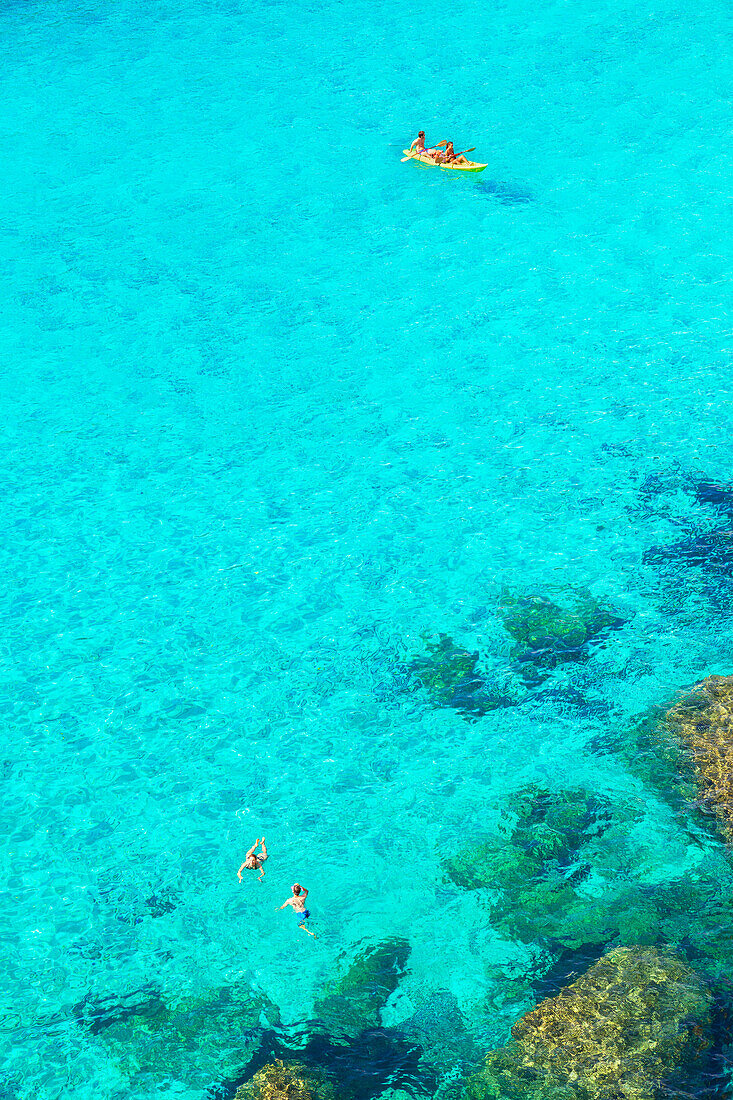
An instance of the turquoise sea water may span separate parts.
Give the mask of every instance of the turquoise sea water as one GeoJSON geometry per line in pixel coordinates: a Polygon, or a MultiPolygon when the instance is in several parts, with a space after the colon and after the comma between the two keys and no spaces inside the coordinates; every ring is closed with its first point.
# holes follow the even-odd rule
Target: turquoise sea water
{"type": "MultiPolygon", "coordinates": [[[[723,863],[719,842],[695,831],[609,747],[644,710],[712,672],[733,672],[728,558],[713,570],[693,547],[729,519],[694,493],[699,481],[731,481],[731,10],[721,3],[418,4],[168,3],[47,2],[0,5],[0,134],[6,157],[0,213],[3,449],[2,644],[2,1097],[196,1097],[243,1077],[258,1042],[303,1045],[325,985],[365,944],[400,935],[412,948],[404,974],[381,1015],[387,1044],[416,1010],[451,1003],[477,1050],[506,1041],[511,1023],[537,1000],[530,983],[552,964],[551,952],[497,928],[486,892],[462,889],[445,878],[445,856],[495,830],[521,787],[591,788],[635,816],[616,872],[650,888],[723,863]],[[498,612],[507,595],[563,598],[582,589],[612,606],[624,624],[537,684],[527,682],[498,612]],[[157,996],[169,1005],[210,1004],[231,988],[254,990],[266,1006],[241,1045],[209,1007],[188,1045],[145,1069],[132,1025],[126,1049],[97,1018],[130,1019],[157,996]],[[479,658],[480,674],[516,701],[475,719],[431,697],[412,665],[442,633],[479,658]],[[490,166],[476,178],[424,170],[399,158],[421,126],[431,142],[449,136],[490,166]],[[276,910],[297,877],[310,889],[314,941],[276,910]],[[264,882],[235,878],[246,849],[264,832],[271,854],[264,882]]],[[[419,1096],[431,1091],[414,1066],[400,1083],[419,1096]]],[[[603,897],[604,877],[595,871],[587,895],[603,897]]]]}

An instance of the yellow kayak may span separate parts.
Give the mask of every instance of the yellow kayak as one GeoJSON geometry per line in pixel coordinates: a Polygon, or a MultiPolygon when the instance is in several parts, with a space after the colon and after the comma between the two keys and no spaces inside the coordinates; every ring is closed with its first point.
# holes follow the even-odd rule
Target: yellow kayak
{"type": "Polygon", "coordinates": [[[424,154],[419,156],[411,155],[409,150],[403,150],[403,153],[411,159],[422,165],[432,167],[438,167],[443,170],[454,171],[479,172],[483,171],[488,165],[470,161],[464,164],[447,164],[437,163],[430,157],[424,154]]]}

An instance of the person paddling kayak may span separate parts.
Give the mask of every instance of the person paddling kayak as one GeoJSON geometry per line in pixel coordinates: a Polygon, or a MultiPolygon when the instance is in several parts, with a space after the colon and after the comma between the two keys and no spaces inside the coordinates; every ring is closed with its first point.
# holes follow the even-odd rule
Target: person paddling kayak
{"type": "Polygon", "coordinates": [[[425,143],[425,131],[420,131],[417,138],[411,143],[409,151],[417,156],[426,155],[435,159],[438,154],[438,150],[447,144],[446,141],[441,141],[436,147],[426,148],[425,143]]]}
{"type": "Polygon", "coordinates": [[[441,163],[468,164],[470,163],[466,157],[461,153],[457,155],[454,150],[454,146],[452,140],[446,143],[445,154],[437,154],[434,159],[441,163]]]}

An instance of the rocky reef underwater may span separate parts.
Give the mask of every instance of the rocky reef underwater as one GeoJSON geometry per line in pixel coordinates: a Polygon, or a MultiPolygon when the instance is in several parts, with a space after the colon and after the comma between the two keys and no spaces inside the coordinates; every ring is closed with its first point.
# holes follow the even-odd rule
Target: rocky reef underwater
{"type": "Polygon", "coordinates": [[[662,586],[676,601],[682,579],[686,589],[704,599],[709,609],[728,612],[733,602],[733,486],[692,472],[675,468],[647,478],[640,490],[640,508],[644,513],[666,520],[676,532],[671,542],[650,547],[644,555],[644,563],[655,570],[662,586]]]}
{"type": "MultiPolygon", "coordinates": [[[[643,805],[631,796],[530,782],[512,791],[492,825],[438,851],[446,891],[482,899],[487,921],[507,942],[526,947],[528,963],[513,974],[518,1005],[535,1005],[514,1019],[506,1042],[489,1050],[453,995],[437,987],[409,1000],[413,1013],[395,1024],[389,1008],[409,972],[412,945],[406,936],[391,936],[356,947],[317,994],[308,1025],[283,1027],[279,1009],[267,996],[242,983],[170,1004],[161,990],[146,988],[130,998],[82,1001],[73,1009],[77,1025],[96,1035],[134,1089],[156,1093],[164,1081],[179,1080],[213,1100],[392,1100],[418,1095],[443,1100],[649,1100],[664,1096],[715,1098],[731,1095],[733,1074],[733,676],[712,675],[642,716],[626,730],[593,746],[596,754],[612,753],[675,816],[681,835],[708,838],[691,872],[665,865],[650,876],[640,857],[643,805]]],[[[548,594],[503,590],[492,620],[501,651],[501,675],[479,650],[463,646],[446,633],[423,636],[420,651],[401,665],[400,686],[434,709],[451,708],[471,723],[543,693],[556,671],[586,665],[628,619],[623,612],[584,590],[567,588],[548,594]]],[[[697,481],[682,490],[733,521],[733,491],[697,481]]],[[[689,560],[685,541],[667,554],[689,560]]],[[[144,905],[156,914],[162,903],[154,893],[144,905]]],[[[650,485],[645,490],[651,499],[669,487],[650,485]]]]}
{"type": "MultiPolygon", "coordinates": [[[[318,993],[309,1025],[295,1029],[282,1026],[277,1005],[244,984],[171,1005],[160,991],[148,989],[126,1002],[81,1002],[75,1009],[76,1022],[103,1042],[130,1082],[152,1093],[173,1077],[215,1100],[396,1100],[408,1096],[432,1096],[439,1100],[646,1100],[666,1096],[711,1098],[730,1095],[733,1057],[733,676],[708,676],[631,727],[613,749],[677,817],[681,828],[701,829],[710,840],[691,873],[662,867],[653,878],[639,868],[639,805],[578,787],[552,788],[533,782],[515,790],[492,829],[441,855],[446,890],[482,897],[487,919],[507,940],[530,947],[533,963],[516,975],[517,990],[534,1007],[515,1018],[506,1042],[487,1051],[451,993],[430,989],[412,1015],[395,1025],[385,1011],[410,969],[411,942],[397,935],[361,946],[318,993]]],[[[508,601],[504,613],[515,644],[546,670],[562,658],[587,660],[586,646],[615,622],[606,608],[560,613],[545,601],[508,601]],[[562,648],[549,643],[560,635],[562,648]]],[[[413,669],[438,706],[455,704],[456,683],[476,699],[474,656],[443,639],[413,669]]]]}
{"type": "Polygon", "coordinates": [[[606,600],[596,598],[584,589],[566,587],[555,592],[540,594],[503,589],[496,614],[500,670],[493,671],[486,665],[485,654],[462,646],[446,633],[422,637],[423,649],[406,665],[407,685],[424,693],[432,706],[453,708],[469,721],[474,721],[496,710],[517,705],[538,691],[558,668],[587,663],[613,632],[625,626],[626,618],[606,600]]]}

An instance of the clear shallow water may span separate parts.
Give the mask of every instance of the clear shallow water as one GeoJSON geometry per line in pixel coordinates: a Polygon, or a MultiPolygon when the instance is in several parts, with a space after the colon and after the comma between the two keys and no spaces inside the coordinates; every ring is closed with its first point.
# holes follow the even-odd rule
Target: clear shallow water
{"type": "Polygon", "coordinates": [[[396,1024],[441,989],[454,995],[478,1044],[504,1042],[511,1022],[534,1002],[524,980],[539,951],[506,938],[491,923],[486,897],[445,884],[440,852],[493,827],[513,792],[529,782],[592,787],[639,808],[635,872],[652,884],[718,857],[715,841],[691,840],[663,802],[599,742],[626,729],[635,715],[710,672],[729,672],[733,624],[717,585],[673,556],[662,568],[649,553],[725,523],[683,487],[688,476],[730,479],[730,13],[724,6],[514,5],[318,5],[59,4],[2,6],[0,127],[7,156],[1,215],[4,463],[3,750],[4,1084],[9,1097],[204,1095],[219,1036],[212,1024],[190,1052],[191,1070],[154,1083],[125,1070],[103,1035],[79,1024],[76,1006],[154,987],[174,1003],[244,981],[268,996],[288,1027],[303,1028],[325,983],[364,938],[403,934],[413,946],[407,972],[384,1017],[396,1024]],[[546,594],[572,586],[609,600],[627,621],[584,664],[563,666],[536,692],[524,695],[496,609],[506,589],[546,594]],[[438,632],[481,654],[481,668],[515,688],[524,701],[470,723],[452,708],[436,708],[404,669],[438,632]],[[477,149],[490,168],[478,179],[457,179],[398,161],[418,127],[477,149]],[[317,942],[297,933],[288,914],[273,914],[296,876],[310,888],[317,942]],[[272,854],[264,884],[235,880],[245,849],[264,831],[272,854]],[[662,473],[661,492],[642,490],[662,473]]]}

